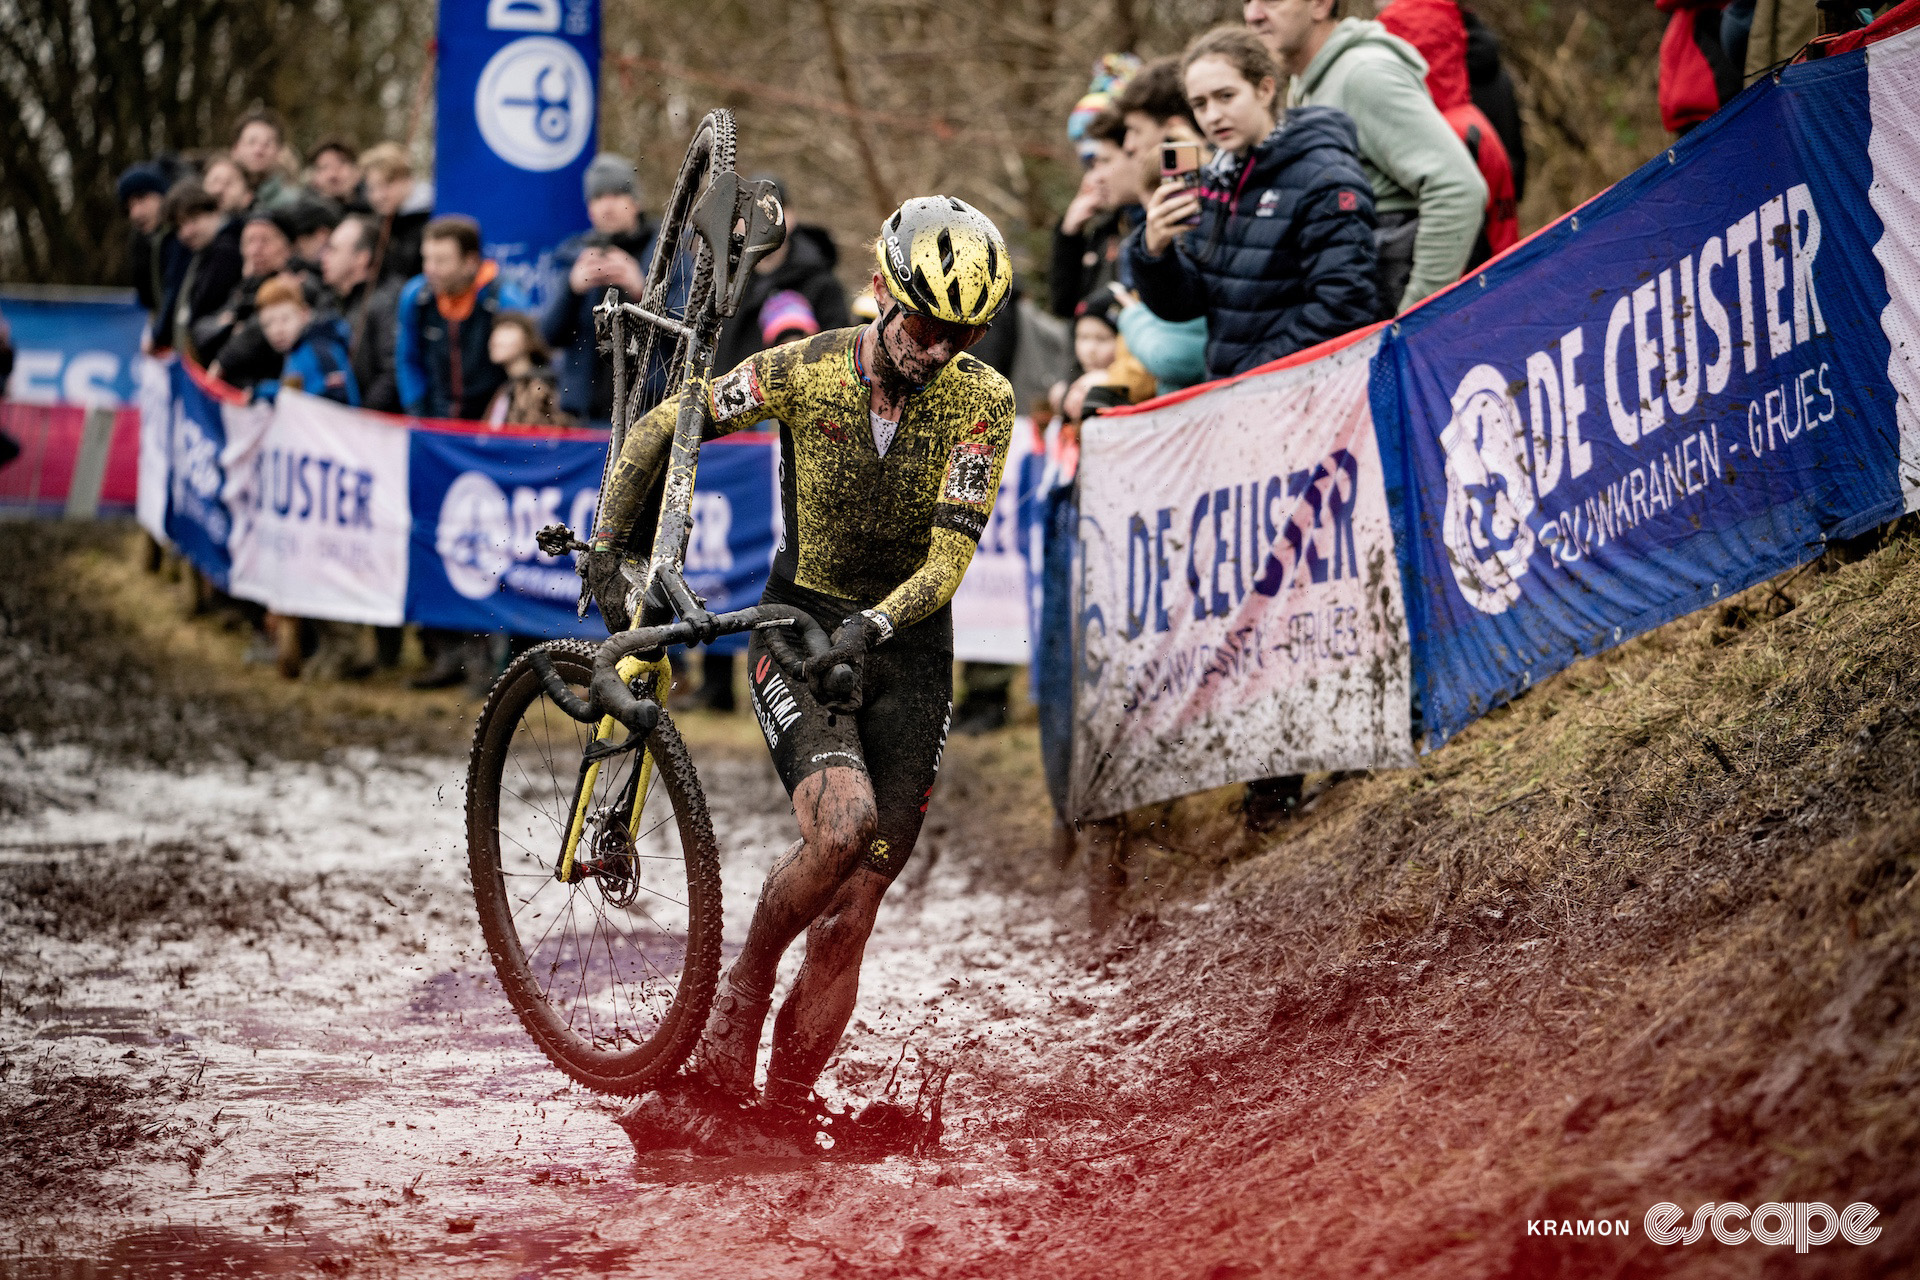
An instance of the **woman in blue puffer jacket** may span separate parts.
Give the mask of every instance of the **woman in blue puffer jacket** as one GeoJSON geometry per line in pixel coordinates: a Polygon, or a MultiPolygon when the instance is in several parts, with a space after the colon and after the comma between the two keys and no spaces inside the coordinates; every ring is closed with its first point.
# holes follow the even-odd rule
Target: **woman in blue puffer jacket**
{"type": "Polygon", "coordinates": [[[1148,200],[1145,222],[1123,246],[1140,299],[1157,315],[1171,321],[1207,317],[1206,367],[1209,379],[1235,375],[1368,324],[1376,317],[1373,194],[1357,156],[1355,126],[1344,113],[1325,107],[1290,108],[1277,122],[1272,111],[1279,73],[1263,43],[1244,27],[1221,27],[1193,41],[1182,58],[1185,85],[1201,128],[1219,150],[1191,187],[1166,182],[1148,200]]]}

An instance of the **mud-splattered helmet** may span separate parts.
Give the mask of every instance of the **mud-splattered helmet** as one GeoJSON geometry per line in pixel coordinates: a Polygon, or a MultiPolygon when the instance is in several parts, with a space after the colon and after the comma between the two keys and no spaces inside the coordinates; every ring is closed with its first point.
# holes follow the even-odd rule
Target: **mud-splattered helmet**
{"type": "Polygon", "coordinates": [[[885,221],[876,249],[879,271],[888,290],[907,311],[955,325],[983,326],[991,322],[1012,294],[1012,270],[1006,243],[990,219],[963,201],[945,195],[911,198],[885,221]]]}

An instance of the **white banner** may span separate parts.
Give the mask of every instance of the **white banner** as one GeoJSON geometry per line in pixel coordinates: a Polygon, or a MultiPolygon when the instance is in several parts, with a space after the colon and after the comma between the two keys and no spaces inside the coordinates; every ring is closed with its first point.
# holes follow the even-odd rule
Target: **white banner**
{"type": "Polygon", "coordinates": [[[234,517],[230,592],[284,615],[396,626],[404,621],[411,522],[409,498],[409,432],[404,427],[298,391],[281,390],[276,407],[258,405],[224,410],[229,444],[222,458],[228,478],[225,497],[234,517]]]}
{"type": "Polygon", "coordinates": [[[1030,420],[1023,416],[1015,420],[997,499],[975,555],[952,601],[956,660],[1025,665],[1029,660],[1027,565],[1017,544],[1023,463],[1032,452],[1033,432],[1030,420]]]}
{"type": "Polygon", "coordinates": [[[1409,643],[1399,574],[1368,397],[1369,370],[1380,341],[1374,336],[1309,364],[1251,378],[1145,414],[1095,418],[1086,425],[1080,471],[1081,538],[1077,612],[1083,631],[1076,686],[1070,808],[1079,817],[1094,818],[1237,781],[1322,770],[1411,764],[1409,643]]]}
{"type": "Polygon", "coordinates": [[[164,545],[168,542],[165,530],[171,410],[171,387],[167,365],[142,354],[135,359],[140,424],[135,512],[137,521],[154,539],[164,545]]]}

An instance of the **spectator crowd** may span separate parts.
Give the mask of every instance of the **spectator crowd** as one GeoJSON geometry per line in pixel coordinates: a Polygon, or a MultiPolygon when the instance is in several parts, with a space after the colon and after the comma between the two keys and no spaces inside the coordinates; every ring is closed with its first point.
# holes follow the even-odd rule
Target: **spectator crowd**
{"type": "MultiPolygon", "coordinates": [[[[1492,29],[1457,0],[1242,0],[1241,21],[1200,34],[1177,56],[1145,61],[1128,52],[1105,55],[1066,124],[1085,172],[1052,236],[1050,310],[1072,328],[1073,365],[1052,389],[1044,433],[1043,564],[1064,576],[1077,526],[1073,511],[1079,429],[1086,416],[1205,380],[1232,377],[1397,315],[1517,243],[1527,167],[1516,93],[1492,29]]],[[[1701,123],[1759,73],[1794,56],[1815,34],[1863,26],[1877,9],[1827,0],[1654,0],[1672,18],[1661,51],[1660,104],[1667,129],[1682,134],[1701,123]]],[[[1056,806],[1063,814],[1071,715],[1048,705],[1045,668],[1054,645],[1041,627],[1041,750],[1056,806]]],[[[1245,818],[1257,830],[1284,818],[1300,801],[1302,779],[1288,776],[1248,785],[1245,818]]]]}
{"type": "MultiPolygon", "coordinates": [[[[1458,0],[1242,0],[1241,21],[1200,34],[1176,57],[1106,54],[1066,122],[1083,178],[1052,233],[1045,311],[1026,301],[1003,312],[974,353],[1013,378],[1046,459],[1046,558],[1067,554],[1080,425],[1088,415],[1208,380],[1234,376],[1397,315],[1515,244],[1528,167],[1516,94],[1493,31],[1458,0]]],[[[588,229],[558,246],[559,288],[537,316],[483,251],[483,228],[460,214],[435,214],[433,190],[401,145],[322,138],[299,160],[278,117],[258,110],[240,120],[228,150],[138,163],[121,176],[119,194],[131,227],[135,285],[152,316],[153,345],[182,353],[231,385],[267,397],[286,385],[367,409],[504,424],[605,425],[613,414],[612,370],[597,351],[592,308],[610,287],[631,301],[641,293],[657,235],[630,160],[603,153],[585,171],[588,229]]],[[[1671,18],[1661,56],[1660,101],[1666,127],[1680,134],[1700,123],[1761,70],[1792,55],[1822,24],[1866,22],[1872,10],[1807,0],[1653,0],[1671,18]]],[[[716,374],[767,346],[875,315],[872,297],[850,298],[836,278],[839,251],[825,230],[795,221],[784,244],[761,262],[718,342],[716,374]]],[[[1010,670],[970,664],[955,727],[988,728],[1004,720],[1010,670]]],[[[432,684],[498,669],[503,650],[476,656],[477,639],[426,634],[432,684]]],[[[1297,806],[1301,779],[1276,777],[1248,788],[1247,820],[1266,826],[1297,806]]],[[[1042,741],[1057,799],[1063,799],[1066,721],[1052,722],[1042,706],[1042,741]]],[[[701,687],[709,706],[733,708],[732,663],[709,656],[701,687]]]]}
{"type": "MultiPolygon", "coordinates": [[[[590,227],[557,247],[558,287],[537,315],[483,250],[483,229],[469,216],[436,212],[432,184],[416,173],[408,148],[387,140],[362,150],[345,137],[322,138],[299,158],[278,115],[257,109],[239,120],[228,149],[157,157],[126,169],[117,190],[129,227],[133,284],[150,317],[150,348],[179,354],[238,391],[270,400],[285,386],[360,408],[484,424],[605,427],[614,413],[610,363],[597,350],[592,310],[610,288],[637,302],[654,252],[656,225],[645,211],[634,164],[622,155],[600,154],[586,168],[583,194],[590,227]]],[[[834,276],[838,250],[823,228],[798,223],[782,248],[759,263],[741,307],[722,332],[720,358],[728,367],[769,344],[852,323],[848,296],[834,276]]],[[[505,662],[510,640],[426,630],[419,636],[429,665],[416,685],[487,684],[505,662]]],[[[259,629],[256,654],[294,675],[342,629],[306,620],[276,618],[233,602],[259,629]]],[[[709,656],[700,690],[708,706],[731,711],[735,696],[731,659],[709,656]]],[[[336,659],[323,667],[352,674],[398,661],[402,637],[398,629],[379,629],[371,658],[336,659]]]]}
{"type": "MultiPolygon", "coordinates": [[[[1053,315],[1072,325],[1073,366],[1052,390],[1044,436],[1047,560],[1067,555],[1080,425],[1088,415],[1197,383],[1241,374],[1398,314],[1515,243],[1526,166],[1516,99],[1492,31],[1456,0],[1244,0],[1240,22],[1198,35],[1180,55],[1145,61],[1128,53],[1105,56],[1067,123],[1085,174],[1053,234],[1048,297],[1053,315]]],[[[1245,802],[1249,823],[1263,827],[1290,812],[1300,800],[1299,777],[1252,783],[1245,802]]],[[[1042,736],[1051,790],[1063,801],[1069,723],[1042,707],[1042,736]]]]}

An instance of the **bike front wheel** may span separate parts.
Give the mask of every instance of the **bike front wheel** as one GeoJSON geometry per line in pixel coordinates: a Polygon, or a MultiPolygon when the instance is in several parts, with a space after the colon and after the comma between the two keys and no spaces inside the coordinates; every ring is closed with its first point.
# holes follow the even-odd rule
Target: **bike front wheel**
{"type": "Polygon", "coordinates": [[[468,778],[467,811],[470,871],[482,932],[508,1002],[542,1051],[565,1073],[590,1089],[636,1095],[672,1074],[692,1051],[713,998],[720,963],[721,913],[718,854],[705,799],[686,748],[665,711],[641,752],[604,757],[582,803],[579,791],[591,731],[550,701],[533,661],[542,654],[578,696],[583,696],[593,667],[594,646],[571,641],[549,643],[520,656],[497,681],[476,727],[468,778]],[[577,813],[581,828],[572,864],[561,878],[562,854],[577,813]]]}

